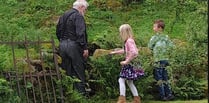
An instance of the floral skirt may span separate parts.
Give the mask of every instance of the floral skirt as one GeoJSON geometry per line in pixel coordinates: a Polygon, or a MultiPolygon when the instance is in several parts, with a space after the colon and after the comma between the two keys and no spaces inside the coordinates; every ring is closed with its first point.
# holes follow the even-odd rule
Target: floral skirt
{"type": "Polygon", "coordinates": [[[122,78],[126,78],[128,80],[135,80],[144,76],[144,70],[141,68],[134,68],[132,65],[128,64],[129,65],[125,65],[123,66],[119,76],[122,78]]]}

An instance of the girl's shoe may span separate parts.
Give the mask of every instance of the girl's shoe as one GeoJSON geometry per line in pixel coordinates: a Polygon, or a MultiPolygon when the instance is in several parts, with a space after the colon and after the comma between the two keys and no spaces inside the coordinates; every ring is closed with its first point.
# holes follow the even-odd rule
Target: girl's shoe
{"type": "Polygon", "coordinates": [[[122,95],[118,97],[118,99],[117,103],[126,103],[126,99],[124,95],[123,97],[122,95]]]}
{"type": "Polygon", "coordinates": [[[133,103],[141,103],[141,98],[138,96],[134,96],[134,98],[132,102],[133,103]]]}

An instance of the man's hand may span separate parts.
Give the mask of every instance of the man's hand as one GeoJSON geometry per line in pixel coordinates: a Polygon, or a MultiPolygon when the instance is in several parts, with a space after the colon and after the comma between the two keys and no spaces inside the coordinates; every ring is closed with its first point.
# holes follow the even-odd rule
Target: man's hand
{"type": "Polygon", "coordinates": [[[89,53],[88,54],[88,50],[84,50],[83,55],[84,58],[87,58],[89,53]]]}

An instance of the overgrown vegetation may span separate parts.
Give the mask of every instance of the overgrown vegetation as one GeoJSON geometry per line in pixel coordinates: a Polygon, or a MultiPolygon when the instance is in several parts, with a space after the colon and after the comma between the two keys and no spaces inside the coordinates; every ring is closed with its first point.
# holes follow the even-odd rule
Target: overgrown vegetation
{"type": "MultiPolygon", "coordinates": [[[[171,65],[168,69],[172,86],[176,99],[188,100],[193,99],[202,99],[208,97],[208,68],[208,5],[208,0],[88,0],[90,5],[85,17],[86,19],[88,30],[89,43],[98,45],[101,49],[109,49],[118,48],[123,45],[120,41],[118,29],[121,24],[128,23],[132,26],[135,36],[136,42],[138,47],[145,47],[140,50],[140,54],[137,59],[142,62],[146,75],[145,77],[135,82],[139,91],[140,96],[145,100],[154,99],[156,98],[156,93],[155,82],[152,76],[152,56],[149,51],[146,49],[148,41],[153,34],[152,28],[152,24],[155,19],[162,19],[166,22],[165,33],[169,35],[176,45],[175,50],[171,52],[171,65]]],[[[24,40],[26,35],[29,40],[36,40],[38,35],[43,40],[50,40],[53,35],[57,46],[58,44],[55,33],[55,27],[58,17],[67,10],[70,9],[74,0],[0,0],[0,24],[0,33],[1,41],[11,41],[11,36],[16,40],[24,40]]],[[[91,96],[89,102],[105,102],[101,100],[109,100],[117,98],[118,94],[118,83],[117,81],[120,68],[119,62],[122,58],[122,56],[109,56],[105,55],[97,58],[89,57],[88,64],[87,77],[89,86],[94,92],[91,96]]],[[[13,66],[12,61],[12,55],[11,48],[5,45],[0,45],[0,54],[2,58],[0,60],[0,71],[12,70],[13,66]]],[[[73,92],[69,84],[73,82],[72,78],[63,76],[63,82],[57,81],[58,84],[63,86],[66,90],[65,94],[67,102],[82,102],[83,99],[77,94],[73,92]]],[[[0,93],[6,94],[7,100],[16,100],[17,102],[20,100],[4,79],[0,79],[0,89],[5,91],[0,93]]],[[[16,53],[17,59],[22,59],[25,55],[24,48],[20,45],[18,45],[16,53]]],[[[34,53],[33,57],[35,58],[36,48],[35,46],[30,49],[34,53]]],[[[127,94],[129,99],[132,97],[128,89],[127,94]]],[[[5,97],[1,95],[1,101],[6,101],[5,97]]]]}
{"type": "Polygon", "coordinates": [[[9,82],[4,79],[0,78],[0,93],[1,97],[0,95],[0,101],[3,103],[9,103],[7,102],[12,103],[19,103],[20,101],[20,97],[18,97],[17,92],[16,94],[12,88],[10,88],[10,86],[9,82]]]}

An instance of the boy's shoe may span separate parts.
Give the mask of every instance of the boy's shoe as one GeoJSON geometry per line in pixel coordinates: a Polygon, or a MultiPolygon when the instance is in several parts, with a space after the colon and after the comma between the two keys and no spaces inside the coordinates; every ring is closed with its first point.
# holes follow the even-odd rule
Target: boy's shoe
{"type": "Polygon", "coordinates": [[[166,101],[169,100],[165,97],[161,97],[160,100],[162,101],[166,101]]]}
{"type": "Polygon", "coordinates": [[[173,100],[175,98],[174,95],[169,95],[167,98],[167,100],[173,100]]]}

